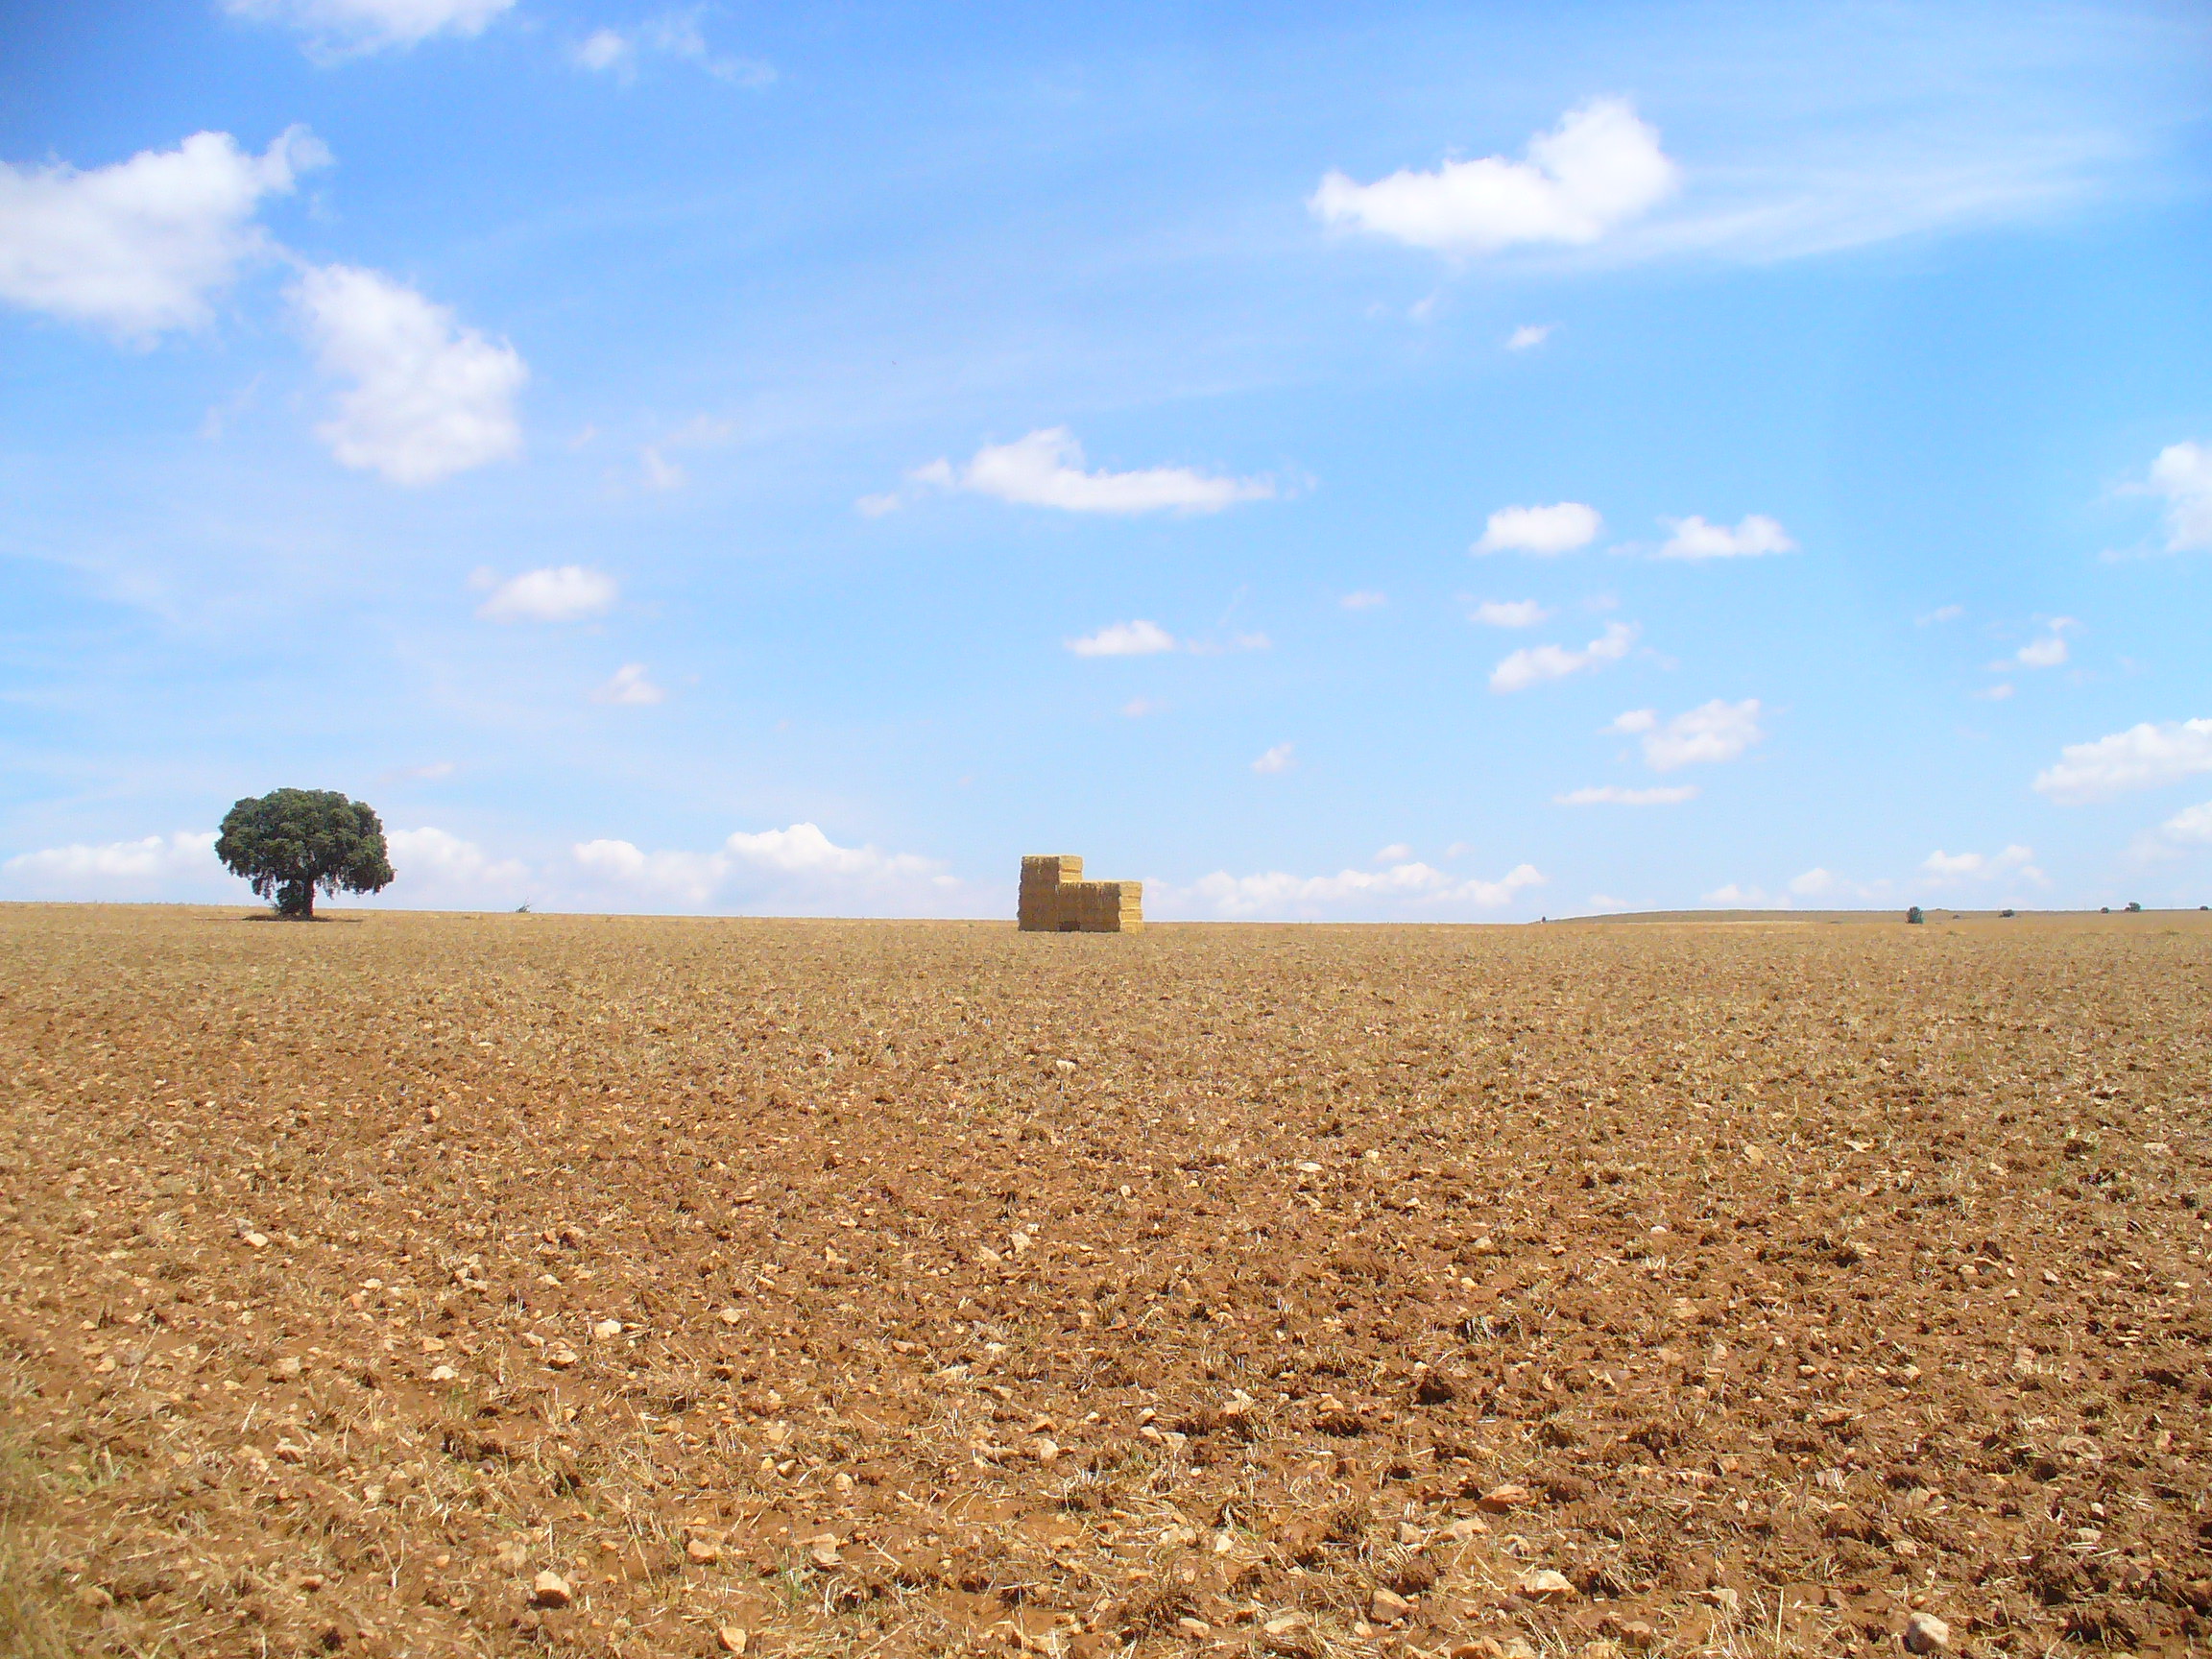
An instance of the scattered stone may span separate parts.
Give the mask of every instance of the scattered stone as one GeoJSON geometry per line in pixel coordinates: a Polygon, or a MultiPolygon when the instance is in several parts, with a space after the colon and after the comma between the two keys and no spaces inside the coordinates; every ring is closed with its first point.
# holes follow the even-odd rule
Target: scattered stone
{"type": "Polygon", "coordinates": [[[833,1571],[842,1565],[840,1540],[833,1534],[823,1534],[806,1541],[808,1558],[817,1569],[826,1572],[833,1571]]]}
{"type": "Polygon", "coordinates": [[[1185,1616],[1177,1620],[1176,1627],[1185,1634],[1194,1637],[1203,1637],[1211,1634],[1212,1626],[1204,1621],[1194,1617],[1185,1616]]]}
{"type": "Polygon", "coordinates": [[[749,1651],[751,1640],[750,1632],[742,1627],[732,1625],[723,1625],[717,1631],[717,1643],[721,1651],[733,1655],[745,1655],[749,1651]]]}
{"type": "Polygon", "coordinates": [[[691,1562],[701,1565],[711,1565],[722,1560],[723,1551],[719,1544],[704,1536],[695,1536],[688,1540],[685,1547],[685,1555],[691,1562]]]}
{"type": "Polygon", "coordinates": [[[446,1382],[458,1381],[459,1373],[451,1364],[442,1364],[430,1370],[428,1381],[435,1382],[446,1382]]]}
{"type": "Polygon", "coordinates": [[[1369,1618],[1377,1623],[1388,1624],[1411,1619],[1414,1609],[1412,1603],[1405,1598],[1387,1589],[1378,1588],[1373,1593],[1369,1606],[1369,1618]]]}
{"type": "Polygon", "coordinates": [[[1555,1570],[1544,1569],[1530,1572],[1522,1578],[1517,1587],[1519,1594],[1531,1599],[1559,1602],[1574,1599],[1577,1594],[1575,1586],[1564,1575],[1555,1570]]]}
{"type": "Polygon", "coordinates": [[[566,1579],[551,1570],[540,1571],[534,1579],[532,1599],[538,1606],[549,1608],[565,1608],[573,1601],[573,1590],[566,1579]]]}
{"type": "Polygon", "coordinates": [[[580,1356],[572,1349],[565,1345],[558,1345],[548,1350],[543,1358],[547,1366],[558,1371],[564,1371],[575,1367],[580,1361],[580,1356]]]}
{"type": "Polygon", "coordinates": [[[622,1324],[618,1319],[608,1318],[597,1322],[591,1328],[591,1334],[595,1339],[608,1340],[619,1336],[622,1333],[622,1324]]]}
{"type": "Polygon", "coordinates": [[[1947,1622],[1931,1614],[1922,1612],[1912,1614],[1906,1623],[1903,1633],[1903,1644],[1910,1652],[1916,1654],[1946,1652],[1950,1649],[1951,1635],[1947,1622]]]}
{"type": "Polygon", "coordinates": [[[278,1359],[272,1370],[276,1380],[295,1380],[302,1374],[303,1362],[297,1357],[288,1356],[278,1359]]]}
{"type": "Polygon", "coordinates": [[[1647,1623],[1640,1620],[1632,1620],[1622,1624],[1620,1628],[1620,1639],[1625,1647],[1638,1649],[1648,1649],[1656,1644],[1657,1634],[1653,1626],[1647,1623]]]}
{"type": "Polygon", "coordinates": [[[1043,1466],[1048,1466],[1056,1462],[1060,1455],[1060,1448],[1053,1439],[1041,1435],[1030,1441],[1029,1452],[1034,1461],[1043,1466]]]}
{"type": "Polygon", "coordinates": [[[1479,1500],[1479,1508],[1491,1513],[1503,1513],[1533,1502],[1534,1495],[1527,1486],[1510,1481],[1493,1488],[1479,1500]]]}

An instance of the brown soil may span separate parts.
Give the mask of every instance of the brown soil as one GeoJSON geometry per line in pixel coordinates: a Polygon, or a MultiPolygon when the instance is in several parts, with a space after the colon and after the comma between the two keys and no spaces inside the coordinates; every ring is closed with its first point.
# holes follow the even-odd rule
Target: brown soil
{"type": "Polygon", "coordinates": [[[321,928],[244,926],[233,911],[9,906],[0,926],[0,1648],[143,1654],[885,1653],[969,1650],[1429,1654],[1890,1652],[1914,1608],[1947,1621],[1955,1650],[2026,1656],[2062,1646],[2196,1651],[2212,1614],[2212,1302],[2204,1287],[2212,1141],[2212,917],[1474,928],[1156,927],[1141,936],[1022,935],[1006,926],[376,915],[321,928]]]}

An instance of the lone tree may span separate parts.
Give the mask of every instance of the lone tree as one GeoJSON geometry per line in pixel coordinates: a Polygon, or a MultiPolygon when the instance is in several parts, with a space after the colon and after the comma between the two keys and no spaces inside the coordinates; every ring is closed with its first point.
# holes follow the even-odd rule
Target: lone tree
{"type": "Polygon", "coordinates": [[[239,800],[224,818],[214,852],[232,874],[249,880],[256,896],[271,901],[279,917],[313,921],[314,891],[374,893],[395,879],[379,817],[367,804],[350,802],[343,793],[282,787],[263,797],[239,800]]]}

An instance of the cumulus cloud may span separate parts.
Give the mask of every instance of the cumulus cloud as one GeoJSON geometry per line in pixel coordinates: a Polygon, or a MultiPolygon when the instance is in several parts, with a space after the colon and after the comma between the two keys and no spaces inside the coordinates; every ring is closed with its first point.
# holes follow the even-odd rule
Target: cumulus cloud
{"type": "Polygon", "coordinates": [[[1736,759],[1766,735],[1759,724],[1762,706],[1757,698],[1736,703],[1716,699],[1652,729],[1643,735],[1644,759],[1652,770],[1664,772],[1689,764],[1723,762],[1736,759]]]}
{"type": "Polygon", "coordinates": [[[2149,489],[2167,499],[2168,552],[2212,550],[2212,446],[2199,442],[2183,442],[2162,449],[2150,470],[2149,489]]]}
{"type": "Polygon", "coordinates": [[[512,6],[515,0],[226,0],[227,10],[234,15],[281,24],[306,36],[308,55],[325,60],[390,48],[409,48],[439,35],[473,37],[512,6]]]}
{"type": "Polygon", "coordinates": [[[718,79],[757,90],[778,79],[774,67],[758,60],[715,54],[709,49],[702,26],[703,7],[696,6],[653,17],[629,36],[612,28],[601,27],[570,49],[570,60],[584,70],[612,75],[626,84],[636,79],[641,55],[658,55],[690,62],[718,79]]]}
{"type": "Polygon", "coordinates": [[[1251,762],[1251,768],[1256,774],[1270,775],[1284,773],[1295,766],[1294,745],[1288,741],[1270,748],[1251,762]]]}
{"type": "Polygon", "coordinates": [[[1484,534],[1470,550],[1478,555],[1515,550],[1549,557],[1582,547],[1595,539],[1601,528],[1602,518],[1595,509],[1582,503],[1563,502],[1549,506],[1510,506],[1490,514],[1484,534]]]}
{"type": "Polygon", "coordinates": [[[1470,620],[1488,626],[1514,629],[1527,627],[1549,618],[1551,614],[1535,600],[1510,601],[1486,600],[1479,603],[1470,614],[1470,620]]]}
{"type": "Polygon", "coordinates": [[[1788,891],[1796,898],[1816,898],[1832,896],[1849,885],[1840,878],[1824,868],[1815,867],[1791,879],[1787,884],[1788,891]]]}
{"type": "Polygon", "coordinates": [[[1524,351],[1543,345],[1555,330],[1557,325],[1546,324],[1523,325],[1514,329],[1504,342],[1504,349],[1513,351],[1524,351]]]}
{"type": "Polygon", "coordinates": [[[1990,856],[1979,853],[1948,854],[1939,849],[1930,854],[1921,865],[1921,873],[1939,884],[1966,881],[1989,881],[2004,878],[2014,878],[2040,885],[2046,884],[2046,877],[2033,865],[2032,849],[2016,843],[1990,856]]]}
{"type": "Polygon", "coordinates": [[[409,830],[393,830],[386,837],[396,879],[389,891],[399,907],[443,902],[480,904],[500,903],[524,896],[532,878],[528,867],[519,859],[492,857],[476,843],[431,826],[409,830]]]}
{"type": "Polygon", "coordinates": [[[1174,637],[1153,621],[1142,619],[1106,625],[1091,635],[1066,640],[1066,648],[1076,655],[1084,657],[1111,657],[1149,655],[1172,651],[1176,644],[1174,637]]]}
{"type": "Polygon", "coordinates": [[[1657,558],[1694,561],[1787,553],[1797,550],[1797,545],[1775,519],[1760,515],[1748,515],[1734,527],[1711,524],[1697,515],[1683,519],[1663,519],[1673,534],[1660,549],[1657,558]]]}
{"type": "Polygon", "coordinates": [[[1500,909],[1516,902],[1526,891],[1544,884],[1546,878],[1531,865],[1523,862],[1496,881],[1456,878],[1421,862],[1409,861],[1376,870],[1347,869],[1334,876],[1307,878],[1277,872],[1238,877],[1216,871],[1185,889],[1155,882],[1161,896],[1155,907],[1161,914],[1210,915],[1233,919],[1267,917],[1301,918],[1500,909]]]}
{"type": "Polygon", "coordinates": [[[2212,801],[2184,809],[2159,826],[2158,834],[2166,840],[2176,845],[2187,846],[2212,845],[2212,801]]]}
{"type": "Polygon", "coordinates": [[[646,664],[634,662],[622,665],[611,678],[592,692],[592,701],[621,707],[646,707],[660,704],[667,698],[665,690],[650,681],[646,664]]]}
{"type": "Polygon", "coordinates": [[[848,847],[835,844],[813,823],[798,823],[781,830],[733,833],[716,852],[643,851],[626,840],[599,839],[571,848],[572,866],[589,888],[617,893],[633,902],[695,909],[709,907],[825,914],[940,914],[960,906],[961,886],[938,862],[912,854],[887,853],[870,845],[848,847]]]}
{"type": "Polygon", "coordinates": [[[562,622],[578,620],[601,614],[613,607],[620,593],[614,577],[579,565],[572,565],[527,571],[499,584],[476,613],[481,618],[503,623],[522,621],[562,622]]]}
{"type": "Polygon", "coordinates": [[[1637,788],[1607,785],[1581,788],[1552,797],[1556,804],[1570,805],[1613,805],[1635,806],[1676,805],[1695,798],[1699,791],[1695,785],[1684,785],[1637,788]]]}
{"type": "Polygon", "coordinates": [[[1556,129],[1531,137],[1523,161],[1494,156],[1472,160],[1447,160],[1435,171],[1402,170],[1367,185],[1338,171],[1329,171],[1309,202],[1310,210],[1328,227],[1379,234],[1409,245],[1453,253],[1490,253],[1517,244],[1589,245],[1670,197],[1680,184],[1680,168],[1661,151],[1659,134],[1623,99],[1594,99],[1568,111],[1556,129]]]}
{"type": "Polygon", "coordinates": [[[2103,799],[2129,790],[2163,786],[2212,770],[2212,719],[2194,719],[2180,722],[2144,723],[2090,742],[2064,746],[2058,763],[2037,774],[2032,783],[2036,791],[2060,804],[2080,804],[2103,799]]]}
{"type": "Polygon", "coordinates": [[[522,440],[512,403],[528,377],[527,366],[511,346],[458,324],[452,311],[378,271],[332,264],[307,271],[292,294],[297,313],[326,374],[352,382],[337,397],[338,415],[316,429],[343,466],[376,471],[395,483],[419,486],[518,452],[522,440]]]}
{"type": "Polygon", "coordinates": [[[1387,596],[1380,591],[1360,590],[1344,595],[1339,601],[1339,605],[1346,610],[1355,612],[1382,607],[1387,604],[1387,596]]]}
{"type": "Polygon", "coordinates": [[[1702,902],[1728,907],[1755,907],[1767,903],[1767,894],[1755,885],[1747,888],[1732,882],[1699,896],[1702,902]]]}
{"type": "MultiPolygon", "coordinates": [[[[908,481],[918,486],[983,494],[1008,502],[1082,513],[1129,515],[1165,511],[1187,515],[1215,513],[1238,503],[1274,497],[1276,483],[1268,477],[1241,478],[1165,467],[1125,471],[1085,470],[1083,447],[1067,427],[1041,429],[1007,445],[985,445],[961,468],[943,458],[910,473],[908,481]]],[[[903,498],[893,494],[863,497],[859,509],[872,517],[895,509],[903,498]]]]}
{"type": "Polygon", "coordinates": [[[84,171],[60,163],[27,170],[0,162],[0,300],[103,328],[142,343],[166,330],[203,326],[211,319],[213,298],[230,286],[243,263],[276,250],[254,218],[264,196],[290,193],[299,174],[329,162],[329,152],[302,126],[294,126],[276,138],[259,157],[243,151],[228,132],[199,132],[169,152],[143,151],[122,162],[84,171]]]}
{"type": "Polygon", "coordinates": [[[1636,624],[1608,623],[1602,636],[1579,650],[1550,644],[1517,650],[1495,666],[1490,681],[1492,691],[1508,694],[1624,658],[1640,633],[1636,624]]]}
{"type": "Polygon", "coordinates": [[[1641,734],[1654,730],[1659,722],[1656,710],[1648,709],[1624,711],[1601,730],[1607,733],[1625,734],[1641,734]]]}
{"type": "Polygon", "coordinates": [[[85,900],[144,896],[156,887],[180,881],[211,882],[224,877],[213,852],[218,833],[210,830],[101,844],[75,844],[20,854],[0,864],[0,878],[10,887],[40,897],[85,900]]]}
{"type": "Polygon", "coordinates": [[[1371,862],[1381,865],[1396,865],[1411,860],[1413,849],[1407,843],[1393,843],[1378,851],[1371,862]]]}
{"type": "Polygon", "coordinates": [[[2009,663],[1995,665],[2001,668],[2014,664],[2034,668],[2048,668],[2064,664],[2069,659],[2069,647],[2059,629],[2064,623],[2062,618],[2060,623],[2054,624],[2052,632],[2022,646],[2009,663]]]}

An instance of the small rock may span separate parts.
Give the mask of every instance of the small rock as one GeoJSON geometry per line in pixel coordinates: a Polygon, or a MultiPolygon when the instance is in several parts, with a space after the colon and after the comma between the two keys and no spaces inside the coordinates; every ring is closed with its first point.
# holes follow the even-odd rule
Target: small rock
{"type": "Polygon", "coordinates": [[[591,1328],[591,1334],[595,1339],[606,1340],[619,1336],[622,1333],[622,1324],[618,1319],[609,1318],[595,1323],[591,1328]]]}
{"type": "Polygon", "coordinates": [[[258,1232],[249,1232],[242,1235],[243,1241],[255,1250],[265,1249],[271,1242],[266,1236],[258,1232]]]}
{"type": "Polygon", "coordinates": [[[1926,1654],[1949,1651],[1952,1634],[1946,1622],[1929,1613],[1914,1613],[1907,1622],[1902,1637],[1905,1647],[1913,1654],[1926,1654]]]}
{"type": "Polygon", "coordinates": [[[1010,1236],[1009,1241],[1010,1249],[1018,1256],[1025,1252],[1031,1247],[1033,1240],[1026,1233],[1017,1231],[1010,1236]]]}
{"type": "Polygon", "coordinates": [[[1072,1072],[1077,1070],[1076,1063],[1066,1059],[1056,1059],[1053,1063],[1055,1070],[1065,1073],[1072,1072]]]}
{"type": "Polygon", "coordinates": [[[459,1372],[449,1364],[441,1364],[431,1370],[427,1379],[434,1382],[443,1382],[458,1381],[459,1372]]]}
{"type": "Polygon", "coordinates": [[[1741,1595],[1733,1587],[1721,1586],[1710,1590],[1706,1597],[1715,1607],[1731,1616],[1737,1614],[1741,1607],[1741,1595]]]}
{"type": "Polygon", "coordinates": [[[549,1349],[544,1357],[547,1366],[556,1370],[566,1370],[575,1367],[580,1361],[580,1355],[564,1345],[549,1349]]]}
{"type": "Polygon", "coordinates": [[[750,1632],[740,1626],[725,1625],[717,1630],[717,1645],[723,1652],[733,1655],[746,1655],[750,1647],[750,1632]]]}
{"type": "Polygon", "coordinates": [[[1489,1533],[1491,1529],[1487,1523],[1476,1517],[1463,1517],[1453,1522],[1448,1529],[1450,1535],[1455,1541],[1464,1542],[1471,1538],[1489,1533]]]}
{"type": "Polygon", "coordinates": [[[1477,1638],[1456,1644],[1449,1649],[1449,1659],[1503,1659],[1503,1649],[1495,1640],[1488,1638],[1477,1638]]]}
{"type": "Polygon", "coordinates": [[[1387,1589],[1378,1588],[1373,1592],[1369,1608],[1369,1618],[1376,1623],[1385,1624],[1408,1620],[1414,1612],[1412,1603],[1403,1597],[1387,1589]]]}
{"type": "Polygon", "coordinates": [[[539,1572],[533,1582],[533,1599],[538,1606],[552,1608],[567,1607],[573,1599],[573,1589],[562,1575],[549,1570],[539,1572]]]}
{"type": "Polygon", "coordinates": [[[1055,1441],[1046,1436],[1039,1436],[1030,1442],[1029,1450],[1031,1457],[1042,1466],[1049,1466],[1056,1461],[1060,1454],[1060,1449],[1055,1441]]]}
{"type": "Polygon", "coordinates": [[[299,1358],[287,1356],[278,1359],[273,1368],[275,1376],[280,1380],[296,1379],[301,1376],[303,1368],[302,1362],[299,1358]]]}
{"type": "Polygon", "coordinates": [[[1494,1488],[1479,1499],[1478,1506],[1481,1509],[1493,1513],[1503,1513],[1515,1507],[1527,1504],[1533,1501],[1533,1494],[1527,1486],[1518,1483],[1505,1483],[1494,1488]]]}
{"type": "Polygon", "coordinates": [[[1649,1649],[1657,1640],[1655,1628],[1647,1622],[1636,1620],[1626,1622],[1621,1626],[1620,1639],[1625,1647],[1640,1649],[1649,1649]]]}
{"type": "Polygon", "coordinates": [[[1524,1576],[1517,1587],[1519,1594],[1532,1599],[1551,1601],[1562,1601],[1574,1599],[1577,1593],[1573,1583],[1563,1575],[1555,1570],[1546,1569],[1531,1572],[1524,1576]]]}
{"type": "Polygon", "coordinates": [[[805,1541],[809,1559],[816,1568],[825,1572],[833,1571],[842,1565],[839,1540],[832,1534],[824,1534],[805,1541]]]}
{"type": "Polygon", "coordinates": [[[1262,1626],[1265,1634],[1278,1637],[1292,1634],[1305,1628],[1309,1621],[1303,1613],[1291,1612],[1267,1620],[1262,1626]]]}
{"type": "Polygon", "coordinates": [[[1177,1620],[1177,1628],[1185,1634],[1194,1637],[1203,1637],[1211,1633],[1212,1627],[1209,1623],[1194,1617],[1186,1616],[1177,1620]]]}
{"type": "Polygon", "coordinates": [[[721,1561],[723,1552],[721,1547],[711,1540],[703,1536],[693,1536],[685,1546],[686,1557],[692,1562],[701,1565],[709,1565],[721,1561]]]}

